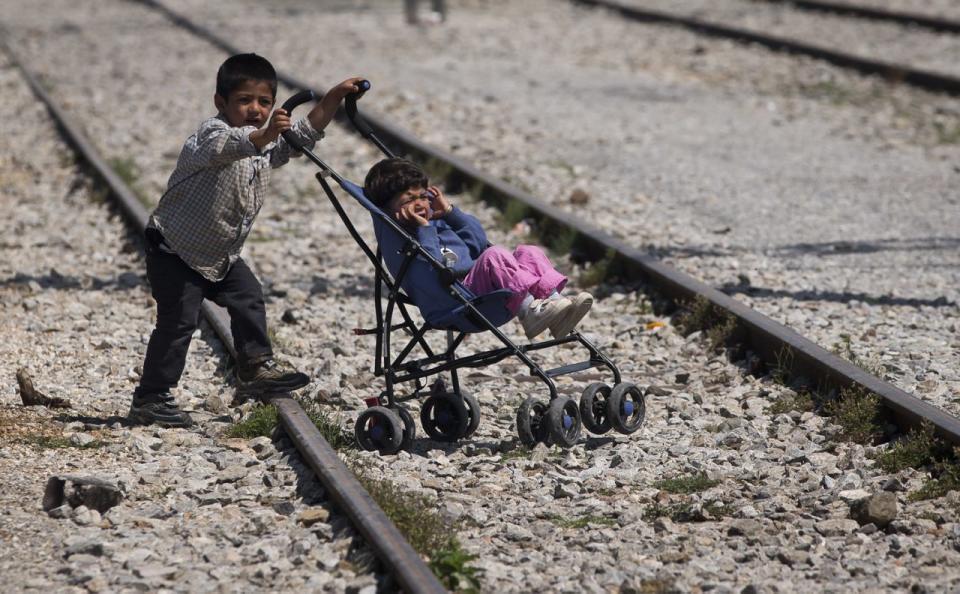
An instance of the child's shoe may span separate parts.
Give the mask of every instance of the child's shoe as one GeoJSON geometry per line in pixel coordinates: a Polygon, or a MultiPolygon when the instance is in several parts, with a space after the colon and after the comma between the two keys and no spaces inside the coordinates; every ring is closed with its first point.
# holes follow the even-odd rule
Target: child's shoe
{"type": "Polygon", "coordinates": [[[562,298],[536,300],[532,302],[520,318],[521,324],[528,339],[532,339],[557,323],[566,309],[572,305],[569,299],[561,297],[562,298]]]}
{"type": "Polygon", "coordinates": [[[264,391],[269,392],[292,391],[306,386],[310,380],[307,375],[295,369],[289,362],[272,359],[268,359],[258,363],[240,366],[237,371],[237,378],[241,388],[245,391],[264,391]]]}
{"type": "Polygon", "coordinates": [[[154,424],[165,427],[191,427],[194,423],[190,415],[178,408],[172,395],[168,391],[157,394],[134,395],[128,417],[131,422],[145,425],[154,424]]]}
{"type": "Polygon", "coordinates": [[[571,304],[564,309],[563,315],[558,317],[557,321],[549,326],[553,338],[561,338],[566,336],[572,332],[578,324],[587,314],[592,306],[594,299],[589,293],[582,292],[571,298],[567,299],[571,304]]]}

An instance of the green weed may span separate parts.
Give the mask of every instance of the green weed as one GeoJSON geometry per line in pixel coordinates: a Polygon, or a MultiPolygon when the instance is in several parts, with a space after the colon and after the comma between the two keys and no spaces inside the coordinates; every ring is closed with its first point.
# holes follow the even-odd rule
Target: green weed
{"type": "Polygon", "coordinates": [[[908,468],[920,468],[935,462],[937,456],[943,449],[943,444],[934,436],[932,423],[925,423],[918,428],[913,429],[905,436],[894,443],[876,458],[878,465],[886,472],[893,473],[908,468]]]}
{"type": "Polygon", "coordinates": [[[428,559],[432,570],[446,587],[460,591],[479,592],[479,569],[468,565],[475,557],[464,552],[454,534],[458,527],[445,520],[436,510],[436,502],[424,496],[407,491],[397,484],[386,479],[375,478],[356,461],[352,467],[360,483],[417,552],[428,559]]]}
{"type": "Polygon", "coordinates": [[[862,444],[874,443],[881,434],[880,425],[880,398],[859,385],[842,389],[837,399],[827,402],[825,410],[832,418],[833,422],[841,427],[841,437],[846,440],[862,444]]]}
{"type": "Polygon", "coordinates": [[[106,445],[106,441],[96,440],[83,445],[74,444],[68,437],[61,435],[36,434],[25,436],[22,441],[26,444],[35,446],[44,449],[63,449],[70,448],[87,450],[100,448],[106,445]]]}
{"type": "Polygon", "coordinates": [[[599,285],[604,282],[609,280],[613,275],[613,269],[617,254],[612,248],[607,250],[603,258],[593,263],[579,274],[578,284],[584,287],[591,287],[599,285]]]}
{"type": "Polygon", "coordinates": [[[547,519],[559,527],[566,529],[582,529],[591,524],[603,526],[613,526],[617,524],[616,520],[607,516],[597,515],[584,515],[579,517],[571,518],[564,517],[557,515],[550,515],[547,519]]]}
{"type": "Polygon", "coordinates": [[[247,417],[242,421],[233,425],[227,430],[226,435],[232,438],[241,438],[250,439],[261,436],[271,436],[272,432],[279,422],[277,409],[272,405],[264,405],[253,409],[247,417]]]}
{"type": "Polygon", "coordinates": [[[140,202],[145,206],[149,207],[151,205],[147,197],[138,186],[138,182],[141,174],[140,169],[133,158],[128,157],[110,159],[108,162],[111,168],[134,193],[140,202]]]}
{"type": "Polygon", "coordinates": [[[662,490],[670,493],[687,494],[699,492],[706,490],[720,484],[721,481],[708,478],[705,473],[697,473],[697,474],[658,481],[653,485],[662,490]]]}
{"type": "Polygon", "coordinates": [[[800,392],[792,392],[780,397],[767,408],[767,412],[772,415],[785,414],[794,411],[806,412],[815,410],[815,402],[811,394],[805,390],[800,392]]]}

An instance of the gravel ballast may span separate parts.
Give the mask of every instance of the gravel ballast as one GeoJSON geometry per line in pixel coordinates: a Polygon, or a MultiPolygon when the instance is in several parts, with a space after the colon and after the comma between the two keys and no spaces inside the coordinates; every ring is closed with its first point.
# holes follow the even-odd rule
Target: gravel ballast
{"type": "MultiPolygon", "coordinates": [[[[786,294],[749,296],[757,306],[793,319],[791,325],[829,345],[844,329],[875,330],[879,352],[887,356],[895,343],[922,356],[889,355],[909,382],[918,382],[917,361],[949,398],[951,360],[914,336],[940,338],[948,307],[815,298],[829,291],[882,295],[886,286],[914,299],[955,298],[949,275],[931,265],[930,280],[910,293],[893,276],[944,256],[925,243],[912,250],[841,253],[836,269],[816,250],[791,258],[777,255],[784,244],[838,241],[825,221],[868,198],[890,208],[841,230],[852,247],[871,238],[870,230],[896,222],[892,235],[922,220],[933,236],[948,217],[926,217],[919,192],[908,205],[893,199],[913,184],[865,177],[848,151],[866,150],[881,174],[891,168],[948,195],[953,148],[924,144],[922,131],[883,132],[883,113],[866,116],[852,105],[829,108],[821,100],[776,93],[757,65],[767,64],[781,82],[790,68],[841,75],[806,61],[795,62],[651,27],[646,65],[637,68],[649,101],[616,101],[616,90],[596,91],[623,73],[596,34],[591,51],[569,60],[575,26],[608,28],[611,35],[626,25],[607,16],[554,3],[527,5],[543,60],[552,53],[569,71],[525,70],[494,34],[514,15],[506,3],[498,15],[467,5],[453,5],[448,28],[404,29],[399,9],[314,13],[313,4],[284,3],[282,17],[254,13],[245,24],[212,4],[177,2],[172,5],[211,25],[230,26],[239,45],[247,34],[281,67],[326,85],[356,72],[368,75],[377,87],[364,101],[414,131],[562,205],[575,184],[590,191],[590,223],[634,238],[716,285],[748,275],[752,286],[786,294]],[[750,78],[712,81],[666,54],[676,41],[743,55],[750,78]],[[804,193],[805,207],[758,227],[793,190],[826,179],[832,191],[804,193]],[[339,45],[293,51],[298,26],[338,32],[339,45]],[[787,155],[795,145],[794,165],[820,152],[807,179],[780,179],[775,149],[787,155]],[[582,79],[583,67],[597,76],[591,86],[562,92],[554,85],[582,79]],[[481,66],[504,85],[465,86],[481,66]],[[621,114],[584,125],[569,115],[621,114]],[[869,274],[871,255],[889,266],[883,275],[869,274]],[[763,135],[783,125],[796,135],[790,139],[763,135]],[[452,58],[437,47],[476,52],[452,58]],[[522,73],[525,91],[510,88],[522,73]],[[842,275],[848,286],[823,282],[842,275]],[[462,71],[441,77],[451,63],[462,71]],[[649,199],[615,202],[641,193],[649,199]],[[579,102],[595,98],[591,112],[579,102]]],[[[829,420],[811,413],[770,411],[771,404],[792,392],[767,378],[751,378],[707,348],[702,336],[685,337],[651,313],[644,294],[609,285],[582,328],[620,364],[625,378],[648,388],[646,426],[636,435],[585,438],[572,449],[517,449],[512,416],[525,395],[545,396],[520,365],[509,362],[464,374],[464,385],[480,399],[484,418],[475,437],[454,447],[420,438],[412,450],[393,457],[360,454],[372,472],[437,500],[437,509],[461,522],[458,537],[483,571],[483,591],[601,591],[618,588],[796,590],[946,587],[957,580],[956,502],[913,503],[905,498],[924,478],[915,470],[887,476],[870,459],[878,448],[839,442],[829,420]],[[853,503],[882,492],[896,495],[899,515],[883,529],[851,519],[853,503]]],[[[74,328],[76,294],[39,281],[2,285],[6,352],[0,373],[12,379],[18,366],[29,366],[39,389],[80,402],[85,416],[105,418],[124,413],[153,318],[141,264],[117,221],[106,240],[106,208],[79,194],[68,226],[60,215],[75,168],[61,178],[21,173],[57,167],[64,149],[48,126],[48,139],[4,165],[19,182],[23,212],[6,219],[3,278],[50,277],[49,267],[87,284],[132,272],[134,288],[84,290],[91,313],[84,332],[43,331],[54,326],[74,328]],[[45,248],[73,228],[73,250],[45,248]],[[29,244],[14,226],[36,221],[29,244]],[[91,348],[116,334],[112,350],[91,348]],[[27,309],[27,293],[47,310],[27,309]]],[[[136,3],[100,1],[91,16],[69,10],[71,3],[51,1],[31,14],[2,9],[17,46],[108,157],[133,161],[137,186],[152,202],[167,179],[182,141],[212,109],[213,72],[225,56],[136,3]]],[[[350,331],[373,320],[369,267],[316,187],[312,167],[300,162],[281,170],[247,247],[269,294],[268,312],[278,348],[315,378],[301,395],[337,412],[345,427],[380,385],[369,372],[373,340],[350,331]]],[[[41,585],[65,583],[46,563],[63,558],[73,521],[49,519],[38,507],[44,480],[71,465],[130,478],[138,504],[191,501],[192,486],[169,480],[156,495],[139,481],[154,459],[101,461],[111,446],[71,459],[72,449],[49,451],[48,464],[5,493],[9,510],[0,530],[21,532],[21,549],[38,551],[18,574],[41,585]]],[[[138,436],[177,473],[194,464],[204,485],[239,476],[238,464],[262,484],[270,463],[246,466],[250,453],[217,445],[216,416],[242,412],[227,406],[192,432],[102,426],[102,439],[127,450],[138,436]],[[238,462],[216,467],[219,452],[237,454],[238,462]]],[[[176,397],[200,412],[211,395],[229,401],[220,347],[199,337],[176,397]]],[[[248,490],[253,502],[198,506],[203,520],[228,532],[262,514],[272,521],[266,534],[281,538],[299,525],[260,500],[271,489],[248,490]]],[[[377,157],[372,148],[334,125],[319,153],[356,180],[377,157]]],[[[292,575],[362,590],[375,578],[353,574],[348,564],[307,557],[292,575]]],[[[183,554],[183,531],[155,530],[151,544],[165,560],[149,572],[169,588],[190,589],[164,572],[175,550],[183,554]]],[[[72,549],[113,586],[130,570],[89,553],[93,547],[72,549]]],[[[456,195],[453,199],[481,217],[496,243],[515,244],[522,238],[497,230],[495,213],[456,195]]],[[[264,570],[249,587],[292,591],[282,572],[264,570]]],[[[7,86],[23,100],[3,108],[14,112],[33,101],[15,72],[6,68],[7,86]]],[[[559,381],[561,392],[576,396],[588,382],[607,379],[594,372],[559,381]]],[[[4,458],[13,474],[28,451],[4,440],[4,458]]],[[[82,535],[127,544],[108,527],[87,526],[82,535]]],[[[187,556],[178,565],[216,578],[219,571],[187,556]]],[[[5,409],[20,413],[12,380],[0,394],[5,409]]],[[[568,362],[576,355],[561,348],[544,356],[548,367],[568,362]]],[[[171,504],[164,526],[183,525],[187,511],[171,504]]],[[[343,552],[322,530],[309,544],[343,552]]],[[[491,336],[471,336],[467,348],[493,347],[491,336]]],[[[534,44],[517,29],[511,42],[525,52],[534,44]]],[[[369,236],[367,217],[351,205],[348,209],[369,236]]],[[[275,473],[290,473],[278,452],[275,473]]],[[[68,430],[44,411],[28,411],[68,430]]],[[[518,325],[504,327],[519,339],[518,325]]]]}

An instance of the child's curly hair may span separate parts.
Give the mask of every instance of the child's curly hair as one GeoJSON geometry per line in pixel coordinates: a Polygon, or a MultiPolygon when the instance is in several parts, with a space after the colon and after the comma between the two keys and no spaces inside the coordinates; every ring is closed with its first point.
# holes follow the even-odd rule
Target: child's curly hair
{"type": "Polygon", "coordinates": [[[380,161],[371,168],[366,176],[364,183],[364,193],[378,208],[384,208],[391,199],[411,188],[426,188],[429,184],[428,176],[421,167],[409,160],[400,158],[388,158],[380,161]]]}

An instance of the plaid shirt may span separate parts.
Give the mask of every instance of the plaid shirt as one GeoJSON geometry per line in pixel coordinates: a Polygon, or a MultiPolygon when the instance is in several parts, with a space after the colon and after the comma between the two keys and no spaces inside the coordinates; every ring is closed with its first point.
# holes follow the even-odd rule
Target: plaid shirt
{"type": "MultiPolygon", "coordinates": [[[[168,184],[168,188],[150,218],[147,226],[159,230],[170,249],[199,274],[212,281],[222,280],[239,255],[254,220],[262,206],[272,169],[284,165],[291,156],[291,148],[282,137],[258,151],[248,137],[255,127],[231,127],[221,115],[204,121],[196,133],[186,140],[168,184]]],[[[293,125],[292,130],[308,148],[323,136],[304,117],[293,125]]]]}

